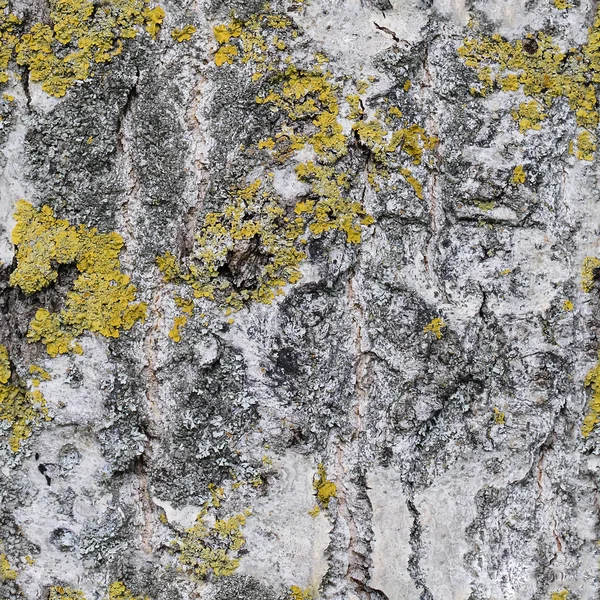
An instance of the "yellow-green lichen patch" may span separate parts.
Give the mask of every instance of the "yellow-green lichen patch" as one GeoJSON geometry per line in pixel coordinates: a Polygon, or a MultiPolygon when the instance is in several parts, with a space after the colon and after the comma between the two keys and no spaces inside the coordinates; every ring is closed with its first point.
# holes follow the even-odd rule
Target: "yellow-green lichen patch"
{"type": "Polygon", "coordinates": [[[221,66],[225,64],[233,64],[234,59],[237,55],[237,49],[235,46],[227,45],[222,45],[219,49],[215,55],[215,62],[217,66],[221,66]]]}
{"type": "Polygon", "coordinates": [[[334,168],[327,166],[321,166],[311,161],[297,165],[295,170],[299,179],[311,184],[312,195],[318,199],[298,202],[295,207],[295,213],[306,219],[309,224],[310,231],[316,235],[332,230],[339,230],[345,232],[347,241],[351,243],[361,243],[361,227],[370,225],[374,222],[372,217],[368,215],[360,203],[347,198],[345,193],[349,187],[349,178],[346,174],[337,172],[334,168]]]}
{"type": "Polygon", "coordinates": [[[494,420],[495,424],[500,425],[505,425],[505,413],[495,406],[493,410],[494,414],[494,420]]]}
{"type": "MultiPolygon", "coordinates": [[[[554,6],[559,10],[565,10],[572,7],[573,5],[569,2],[566,0],[553,0],[554,6]]],[[[554,598],[554,594],[552,600],[565,600],[562,598],[554,598]]]]}
{"type": "Polygon", "coordinates": [[[31,365],[29,368],[29,373],[37,379],[45,381],[50,381],[52,378],[50,374],[46,370],[41,367],[37,365],[31,365]]]}
{"type": "MultiPolygon", "coordinates": [[[[510,92],[520,91],[534,100],[523,103],[513,111],[513,116],[519,123],[519,127],[522,132],[532,129],[541,129],[541,122],[547,117],[541,106],[551,107],[557,98],[566,98],[578,126],[588,132],[596,129],[600,120],[598,109],[596,86],[600,81],[600,9],[596,14],[585,45],[565,52],[548,35],[541,31],[527,34],[524,39],[509,42],[496,33],[490,37],[467,38],[457,51],[467,66],[477,70],[479,84],[470,89],[472,93],[484,96],[495,89],[510,92]]],[[[579,159],[589,160],[595,149],[590,146],[586,149],[577,154],[579,159]]],[[[583,138],[582,145],[590,140],[583,138]]]]}
{"type": "Polygon", "coordinates": [[[443,334],[442,333],[442,328],[446,327],[445,323],[441,317],[436,317],[428,324],[423,328],[424,334],[431,333],[438,339],[441,339],[443,334]]]}
{"type": "Polygon", "coordinates": [[[145,24],[145,28],[152,38],[155,39],[159,31],[165,16],[165,12],[159,5],[151,9],[147,8],[143,11],[143,16],[145,24]]]}
{"type": "Polygon", "coordinates": [[[236,310],[242,307],[246,300],[269,304],[283,290],[284,285],[296,283],[302,277],[298,266],[307,255],[297,247],[301,236],[305,230],[305,220],[299,216],[288,216],[269,187],[257,180],[248,186],[232,192],[232,201],[223,212],[210,213],[205,217],[203,227],[196,237],[198,251],[189,266],[184,268],[170,252],[158,258],[157,263],[167,281],[190,284],[196,298],[207,298],[230,310],[236,310]],[[240,262],[253,257],[260,257],[253,272],[246,275],[240,262]],[[227,265],[234,278],[233,282],[223,274],[223,268],[227,265]]]}
{"type": "Polygon", "coordinates": [[[243,535],[243,528],[247,519],[251,514],[251,510],[245,509],[242,513],[217,518],[216,511],[220,509],[224,494],[222,489],[210,486],[211,500],[207,501],[198,515],[195,524],[184,532],[174,543],[178,553],[178,559],[184,570],[197,580],[201,580],[212,574],[215,577],[227,576],[232,575],[239,566],[239,552],[245,545],[246,541],[243,535]],[[209,520],[208,516],[215,517],[209,520]]]}
{"type": "Polygon", "coordinates": [[[535,100],[521,103],[518,109],[512,111],[513,119],[519,123],[519,129],[522,134],[528,130],[541,130],[541,123],[548,115],[544,113],[540,104],[540,103],[535,100]]]}
{"type": "Polygon", "coordinates": [[[344,134],[340,114],[346,114],[349,120],[354,121],[352,128],[361,145],[372,153],[373,161],[369,166],[369,181],[378,191],[380,183],[390,180],[390,170],[399,173],[414,190],[418,197],[422,198],[422,186],[403,162],[420,166],[424,151],[432,150],[437,142],[436,138],[428,136],[421,126],[402,122],[402,113],[393,105],[384,119],[364,120],[360,97],[356,94],[343,95],[341,87],[334,83],[332,72],[322,70],[318,64],[311,70],[302,70],[292,64],[286,67],[280,79],[276,79],[277,86],[257,97],[257,103],[272,105],[275,110],[282,111],[289,121],[274,138],[262,141],[262,146],[273,150],[273,156],[281,162],[288,160],[297,152],[307,148],[313,151],[321,163],[332,165],[341,172],[339,161],[347,155],[354,138],[344,134]]]}
{"type": "Polygon", "coordinates": [[[9,359],[5,347],[0,345],[1,376],[0,381],[0,422],[6,422],[10,429],[10,436],[8,442],[10,449],[15,453],[19,451],[21,443],[32,435],[34,427],[44,421],[50,420],[45,400],[42,394],[38,390],[31,391],[27,389],[24,382],[11,372],[9,359]]]}
{"type": "Polygon", "coordinates": [[[11,581],[16,579],[18,574],[17,571],[12,568],[5,554],[0,554],[0,582],[5,581],[11,581]]]}
{"type": "Polygon", "coordinates": [[[9,356],[8,351],[4,345],[0,345],[0,384],[7,384],[11,376],[11,370],[9,356]]]}
{"type": "Polygon", "coordinates": [[[424,152],[433,150],[438,141],[435,137],[427,135],[426,131],[421,126],[414,124],[392,128],[388,131],[387,124],[393,124],[401,118],[402,114],[391,107],[383,122],[376,118],[370,121],[360,121],[354,124],[353,128],[362,144],[371,150],[372,156],[372,163],[369,169],[368,180],[376,191],[380,191],[382,185],[390,179],[391,172],[398,172],[413,189],[416,196],[420,199],[424,198],[422,185],[413,174],[411,169],[401,164],[405,160],[416,167],[422,163],[424,152]]]}
{"type": "Polygon", "coordinates": [[[118,337],[120,331],[130,329],[136,321],[145,319],[146,303],[135,303],[136,289],[129,277],[121,271],[119,256],[124,242],[118,233],[101,234],[95,229],[90,229],[82,225],[75,227],[65,220],[57,219],[50,207],[34,208],[29,202],[19,201],[15,215],[16,225],[12,235],[13,242],[16,246],[17,267],[10,276],[10,285],[17,286],[28,295],[39,291],[58,280],[58,265],[75,264],[79,274],[67,296],[64,308],[58,314],[40,307],[31,323],[27,335],[29,342],[41,341],[45,344],[48,354],[52,356],[70,351],[81,352],[81,348],[76,342],[76,338],[86,331],[97,332],[107,337],[118,337]]]}
{"type": "Polygon", "coordinates": [[[48,600],[86,600],[85,596],[81,590],[77,590],[69,587],[58,586],[54,586],[50,588],[50,592],[48,600]]]}
{"type": "MultiPolygon", "coordinates": [[[[40,83],[45,92],[56,97],[62,97],[75,82],[84,80],[92,75],[94,65],[109,62],[122,51],[124,40],[136,37],[139,27],[145,27],[151,36],[155,37],[164,17],[164,10],[159,7],[149,8],[147,0],[106,0],[99,4],[91,0],[50,0],[50,23],[37,23],[10,46],[0,45],[0,74],[4,63],[8,64],[14,50],[17,63],[29,69],[31,80],[40,83]]],[[[0,10],[7,10],[1,3],[5,0],[0,0],[0,10]]]]}
{"type": "Polygon", "coordinates": [[[575,155],[579,160],[592,161],[594,157],[594,154],[597,148],[596,137],[588,131],[583,131],[578,135],[576,143],[570,143],[570,153],[575,155]]]}
{"type": "MultiPolygon", "coordinates": [[[[337,487],[335,483],[328,479],[325,467],[322,463],[318,463],[317,472],[313,480],[313,487],[315,491],[318,503],[318,504],[315,508],[327,509],[332,498],[337,498],[337,487]]],[[[319,513],[317,512],[314,516],[319,513]]]]}
{"type": "Polygon", "coordinates": [[[574,306],[573,302],[571,300],[567,299],[565,299],[563,303],[562,308],[565,312],[569,312],[573,310],[574,306]]]}
{"type": "Polygon", "coordinates": [[[522,165],[517,165],[514,169],[511,178],[511,183],[515,185],[521,185],[525,182],[526,178],[526,173],[522,165]]]}
{"type": "Polygon", "coordinates": [[[174,299],[177,307],[184,313],[189,316],[193,316],[194,305],[192,300],[181,297],[175,297],[174,299]]]}
{"type": "MultiPolygon", "coordinates": [[[[364,145],[376,151],[379,162],[373,170],[372,178],[392,162],[395,170],[405,176],[400,166],[392,158],[397,151],[408,156],[414,165],[420,164],[423,150],[431,150],[437,140],[428,136],[420,126],[401,122],[402,113],[395,107],[390,107],[388,123],[393,123],[397,127],[387,128],[377,118],[364,123],[360,96],[367,90],[357,82],[353,84],[358,93],[345,93],[343,82],[323,66],[329,61],[322,53],[316,53],[314,63],[308,67],[297,64],[285,44],[277,43],[278,36],[287,34],[291,42],[299,34],[295,25],[287,16],[262,14],[243,22],[235,19],[214,29],[217,42],[235,47],[236,52],[229,55],[232,61],[237,60],[252,67],[251,80],[256,81],[266,77],[271,85],[257,94],[256,101],[282,113],[286,118],[286,122],[274,138],[262,141],[262,147],[269,148],[280,162],[288,160],[297,152],[305,148],[311,149],[322,163],[333,164],[348,154],[349,146],[354,143],[353,136],[345,135],[341,117],[342,113],[354,122],[353,127],[364,145]]],[[[418,192],[419,186],[407,181],[418,192]]],[[[389,174],[381,172],[385,179],[389,174]]]]}
{"type": "Polygon", "coordinates": [[[551,600],[567,600],[569,594],[568,590],[563,590],[561,591],[552,593],[551,598],[551,600]]]}
{"type": "Polygon", "coordinates": [[[120,581],[116,581],[110,585],[108,592],[108,600],[149,600],[149,598],[144,596],[134,596],[132,592],[128,589],[124,583],[120,581]]]}
{"type": "Polygon", "coordinates": [[[8,0],[0,0],[0,84],[8,83],[9,75],[8,67],[13,54],[14,49],[18,41],[18,33],[17,28],[21,22],[19,18],[14,14],[10,12],[8,0]]]}
{"type": "Polygon", "coordinates": [[[581,282],[582,288],[586,293],[590,293],[592,291],[595,278],[596,270],[600,268],[600,259],[592,256],[587,256],[584,260],[581,273],[581,282]]]}
{"type": "Polygon", "coordinates": [[[477,208],[483,211],[489,211],[494,210],[496,202],[492,200],[488,201],[479,200],[475,200],[474,203],[477,208]]]}
{"type": "Polygon", "coordinates": [[[294,585],[290,587],[290,600],[313,600],[314,596],[311,588],[304,588],[304,589],[294,585]]]}
{"type": "Polygon", "coordinates": [[[582,433],[583,437],[588,437],[592,432],[595,427],[600,420],[600,354],[599,357],[599,361],[587,374],[584,384],[592,389],[592,396],[589,403],[589,411],[583,422],[582,429],[582,433]]]}
{"type": "Polygon", "coordinates": [[[239,47],[243,62],[246,63],[252,60],[256,65],[255,73],[258,75],[257,79],[270,71],[274,71],[273,60],[276,53],[286,49],[286,44],[281,38],[281,31],[288,29],[293,29],[291,37],[295,38],[298,34],[291,19],[284,15],[272,14],[265,12],[252,15],[245,22],[234,17],[228,24],[220,24],[213,28],[215,39],[220,46],[215,55],[215,61],[218,67],[224,64],[217,59],[224,48],[235,48],[238,56],[237,48],[239,47]]]}
{"type": "Polygon", "coordinates": [[[176,41],[180,43],[185,41],[189,41],[194,34],[197,30],[195,26],[191,25],[186,25],[181,28],[174,28],[171,32],[171,37],[176,41]]]}
{"type": "Polygon", "coordinates": [[[283,112],[289,121],[287,125],[290,129],[289,141],[280,136],[276,136],[276,141],[285,146],[277,149],[278,155],[285,156],[286,152],[302,150],[308,143],[322,161],[331,163],[346,155],[348,150],[348,138],[344,135],[342,126],[338,118],[340,110],[340,98],[330,72],[322,70],[321,66],[315,65],[313,69],[301,69],[292,63],[281,70],[279,77],[273,80],[276,86],[256,97],[257,103],[270,105],[274,110],[283,112]]]}
{"type": "Polygon", "coordinates": [[[220,44],[227,44],[232,37],[239,38],[242,33],[242,22],[234,20],[229,24],[222,24],[218,25],[213,28],[213,33],[216,41],[220,44]]]}
{"type": "Polygon", "coordinates": [[[171,339],[177,343],[181,342],[180,328],[186,325],[188,320],[184,314],[183,316],[179,316],[174,318],[174,324],[168,335],[171,339]]]}

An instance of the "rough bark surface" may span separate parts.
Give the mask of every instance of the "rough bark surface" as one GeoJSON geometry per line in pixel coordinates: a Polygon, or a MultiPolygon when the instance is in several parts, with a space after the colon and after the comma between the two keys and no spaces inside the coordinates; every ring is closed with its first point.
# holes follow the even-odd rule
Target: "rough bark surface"
{"type": "MultiPolygon", "coordinates": [[[[99,19],[115,5],[140,5],[145,12],[132,26],[136,33],[113,41],[123,47],[60,90],[14,49],[7,64],[0,121],[0,364],[10,369],[0,387],[0,600],[41,599],[385,600],[600,599],[600,428],[594,428],[599,299],[594,279],[600,254],[600,210],[596,145],[595,46],[597,3],[591,0],[275,0],[268,6],[256,0],[62,0],[92,9],[78,19],[99,19]],[[118,267],[133,283],[143,317],[107,317],[111,304],[81,328],[66,314],[84,270],[81,256],[112,231],[122,237],[118,267]],[[70,335],[63,348],[32,336],[43,309],[59,316],[58,331],[70,335]],[[49,226],[69,231],[77,250],[62,258],[63,234],[42,240],[34,222],[46,205],[49,226]],[[493,43],[511,43],[522,66],[509,65],[493,43]],[[26,244],[36,248],[31,270],[23,268],[26,244]],[[42,261],[54,274],[35,287],[42,261]],[[556,71],[563,75],[560,94],[551,92],[556,71]],[[528,87],[528,76],[546,78],[539,89],[528,87]],[[469,57],[468,40],[489,40],[474,50],[469,57]],[[28,209],[33,220],[17,233],[28,209]]],[[[37,23],[56,28],[59,0],[13,0],[0,10],[17,16],[17,45],[37,23]]],[[[61,61],[77,47],[54,40],[52,48],[61,61]]],[[[102,294],[119,286],[112,270],[102,294]]]]}

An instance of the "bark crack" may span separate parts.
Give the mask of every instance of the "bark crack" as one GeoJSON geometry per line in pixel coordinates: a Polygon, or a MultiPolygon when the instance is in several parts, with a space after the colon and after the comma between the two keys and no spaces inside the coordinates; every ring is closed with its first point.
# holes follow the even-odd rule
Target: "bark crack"
{"type": "Polygon", "coordinates": [[[411,553],[409,557],[408,572],[417,589],[421,590],[420,600],[433,600],[433,596],[425,582],[425,577],[422,570],[420,562],[423,555],[422,542],[422,527],[420,521],[420,514],[413,500],[409,498],[407,501],[407,507],[413,521],[410,533],[410,539],[411,553]]]}
{"type": "Polygon", "coordinates": [[[372,507],[367,491],[365,457],[362,451],[365,432],[364,419],[369,396],[370,366],[373,358],[371,353],[364,350],[365,341],[363,337],[365,318],[364,312],[356,293],[356,279],[354,275],[347,284],[347,293],[348,303],[352,316],[354,332],[353,340],[355,361],[354,370],[355,375],[354,388],[355,405],[352,407],[354,424],[349,440],[344,440],[336,435],[336,466],[338,490],[337,499],[337,513],[331,537],[330,551],[335,566],[331,566],[328,574],[329,580],[326,591],[329,597],[353,597],[362,600],[387,600],[387,595],[369,584],[372,565],[373,530],[372,525],[372,507]]]}

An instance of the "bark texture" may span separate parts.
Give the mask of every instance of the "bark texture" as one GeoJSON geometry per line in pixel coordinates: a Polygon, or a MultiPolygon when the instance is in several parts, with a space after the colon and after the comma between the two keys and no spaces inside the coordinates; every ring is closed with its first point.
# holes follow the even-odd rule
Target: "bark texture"
{"type": "Polygon", "coordinates": [[[600,262],[596,87],[600,82],[600,20],[593,0],[275,0],[267,6],[259,0],[0,0],[0,215],[0,599],[221,600],[597,600],[600,596],[600,440],[599,299],[595,276],[600,262]]]}

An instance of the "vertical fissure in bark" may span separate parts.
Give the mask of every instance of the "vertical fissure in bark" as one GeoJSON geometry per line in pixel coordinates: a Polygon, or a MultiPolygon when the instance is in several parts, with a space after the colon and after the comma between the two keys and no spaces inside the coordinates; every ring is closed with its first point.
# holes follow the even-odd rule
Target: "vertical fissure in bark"
{"type": "Polygon", "coordinates": [[[420,514],[413,500],[409,498],[407,501],[407,508],[413,520],[410,533],[410,540],[411,552],[408,563],[408,572],[416,587],[420,592],[420,600],[434,600],[433,596],[425,582],[425,577],[421,565],[421,560],[423,556],[422,539],[422,528],[420,520],[420,514]]]}

